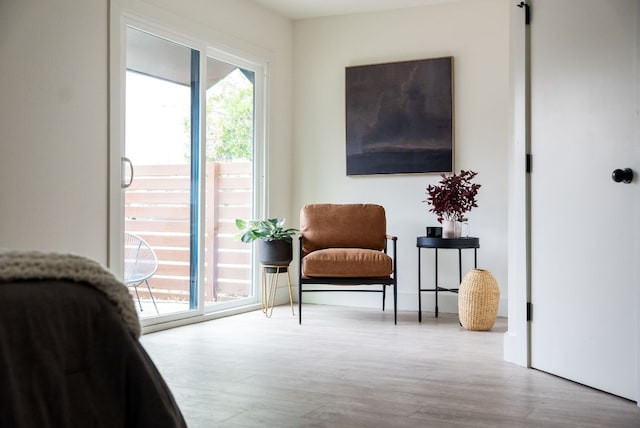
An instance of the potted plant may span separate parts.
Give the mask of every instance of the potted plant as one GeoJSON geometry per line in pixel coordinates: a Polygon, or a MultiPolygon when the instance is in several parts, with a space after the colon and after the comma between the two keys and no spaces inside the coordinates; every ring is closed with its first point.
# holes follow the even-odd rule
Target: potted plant
{"type": "Polygon", "coordinates": [[[448,175],[442,174],[438,185],[431,185],[427,186],[426,191],[428,198],[424,201],[431,205],[430,212],[437,214],[437,219],[443,226],[443,238],[459,238],[461,227],[460,222],[465,220],[464,214],[478,206],[476,200],[477,193],[481,185],[472,182],[473,178],[477,175],[478,172],[461,170],[459,174],[454,174],[448,175]]]}
{"type": "Polygon", "coordinates": [[[258,246],[259,262],[264,265],[279,266],[288,266],[293,258],[292,243],[292,237],[299,231],[294,228],[284,228],[285,219],[270,218],[272,219],[252,220],[246,221],[242,219],[236,219],[235,223],[240,231],[235,237],[246,244],[258,240],[258,246]]]}

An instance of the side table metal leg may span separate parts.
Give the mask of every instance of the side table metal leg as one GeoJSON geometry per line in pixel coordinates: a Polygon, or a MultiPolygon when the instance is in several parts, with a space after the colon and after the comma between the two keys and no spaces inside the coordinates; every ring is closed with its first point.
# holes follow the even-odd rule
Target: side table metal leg
{"type": "Polygon", "coordinates": [[[458,249],[459,273],[459,281],[458,286],[462,281],[462,250],[460,249],[458,249]]]}
{"type": "MultiPolygon", "coordinates": [[[[458,290],[455,292],[458,293],[460,285],[462,282],[462,249],[458,249],[459,261],[459,277],[458,290]]],[[[460,321],[459,314],[458,316],[459,320],[459,324],[460,326],[462,325],[460,321]]]]}
{"type": "Polygon", "coordinates": [[[421,252],[419,247],[418,250],[418,305],[418,318],[420,324],[422,321],[421,298],[421,252]]]}
{"type": "Polygon", "coordinates": [[[435,317],[438,318],[439,309],[438,306],[438,290],[439,286],[438,279],[438,250],[436,247],[435,252],[435,304],[435,317]]]}

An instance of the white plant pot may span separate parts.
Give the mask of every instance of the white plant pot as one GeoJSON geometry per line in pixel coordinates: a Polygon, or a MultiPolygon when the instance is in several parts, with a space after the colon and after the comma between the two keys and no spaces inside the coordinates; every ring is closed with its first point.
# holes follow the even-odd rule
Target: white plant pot
{"type": "Polygon", "coordinates": [[[442,220],[442,237],[445,239],[456,239],[461,237],[461,226],[460,222],[451,220],[442,220]]]}

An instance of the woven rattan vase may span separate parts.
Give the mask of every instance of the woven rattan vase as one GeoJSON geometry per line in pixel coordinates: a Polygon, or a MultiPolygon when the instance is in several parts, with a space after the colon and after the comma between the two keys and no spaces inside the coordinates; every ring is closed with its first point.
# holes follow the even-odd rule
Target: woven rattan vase
{"type": "Polygon", "coordinates": [[[460,322],[465,329],[477,331],[483,331],[490,330],[496,321],[500,292],[497,282],[490,271],[479,269],[473,269],[465,275],[460,285],[459,290],[458,306],[460,322]]]}

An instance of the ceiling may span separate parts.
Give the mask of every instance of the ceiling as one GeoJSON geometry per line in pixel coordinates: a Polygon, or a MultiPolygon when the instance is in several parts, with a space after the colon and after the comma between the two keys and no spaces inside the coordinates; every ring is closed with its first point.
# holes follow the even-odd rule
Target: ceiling
{"type": "Polygon", "coordinates": [[[353,14],[395,9],[399,9],[422,6],[448,2],[461,1],[459,0],[251,0],[261,5],[293,20],[313,18],[327,16],[353,14]]]}

